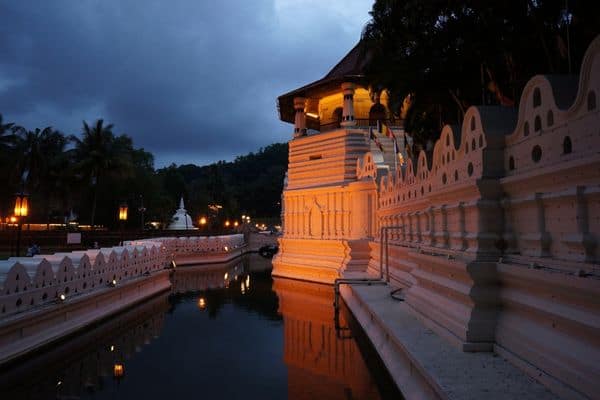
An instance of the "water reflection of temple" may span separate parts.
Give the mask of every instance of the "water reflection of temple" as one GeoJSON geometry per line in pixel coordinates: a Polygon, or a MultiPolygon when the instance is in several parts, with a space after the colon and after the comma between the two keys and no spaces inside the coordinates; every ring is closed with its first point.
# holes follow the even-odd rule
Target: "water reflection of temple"
{"type": "MultiPolygon", "coordinates": [[[[310,399],[378,399],[379,395],[374,382],[371,378],[357,344],[355,340],[337,337],[334,323],[333,290],[330,286],[285,279],[275,279],[273,287],[279,299],[279,310],[284,320],[284,361],[288,368],[288,397],[295,400],[310,399]]],[[[347,323],[342,320],[342,326],[347,323]]]]}
{"type": "Polygon", "coordinates": [[[169,309],[168,293],[163,293],[142,304],[114,317],[94,328],[67,340],[38,355],[7,365],[3,365],[0,371],[0,391],[3,399],[76,399],[92,392],[103,390],[114,380],[119,378],[120,373],[126,374],[127,361],[133,357],[154,339],[158,337],[162,329],[165,312],[169,309]]]}

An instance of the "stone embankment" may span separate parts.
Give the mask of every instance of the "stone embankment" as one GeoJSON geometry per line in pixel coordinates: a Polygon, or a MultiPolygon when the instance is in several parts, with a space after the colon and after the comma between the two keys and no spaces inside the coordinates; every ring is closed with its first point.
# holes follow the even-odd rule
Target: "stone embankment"
{"type": "Polygon", "coordinates": [[[33,350],[44,346],[158,293],[168,290],[171,286],[168,270],[173,261],[197,261],[202,258],[215,262],[227,261],[243,253],[245,246],[242,234],[215,237],[157,238],[125,242],[122,246],[31,257],[12,258],[0,262],[0,364],[13,360],[33,350]]]}

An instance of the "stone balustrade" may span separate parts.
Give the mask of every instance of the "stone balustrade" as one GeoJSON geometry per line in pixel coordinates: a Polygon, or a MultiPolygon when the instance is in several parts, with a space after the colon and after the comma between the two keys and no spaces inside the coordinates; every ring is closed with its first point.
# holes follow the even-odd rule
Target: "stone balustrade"
{"type": "Polygon", "coordinates": [[[214,253],[223,253],[243,246],[244,242],[243,234],[227,235],[228,236],[176,238],[165,237],[131,241],[126,241],[123,246],[28,257],[11,258],[0,262],[0,319],[18,313],[61,301],[61,297],[69,298],[137,278],[152,274],[167,267],[175,255],[214,253]]]}
{"type": "MultiPolygon", "coordinates": [[[[373,156],[366,154],[357,165],[357,177],[377,183],[378,197],[376,228],[388,227],[387,260],[393,282],[404,289],[406,301],[427,326],[468,351],[494,350],[566,397],[594,397],[600,390],[597,378],[600,374],[600,308],[597,300],[600,295],[600,113],[596,100],[600,89],[600,36],[590,44],[583,62],[579,79],[571,76],[534,76],[525,87],[517,109],[485,106],[468,108],[461,127],[445,126],[431,153],[421,152],[398,171],[380,176],[373,156]]],[[[379,272],[381,237],[371,242],[370,270],[379,272]]]]}

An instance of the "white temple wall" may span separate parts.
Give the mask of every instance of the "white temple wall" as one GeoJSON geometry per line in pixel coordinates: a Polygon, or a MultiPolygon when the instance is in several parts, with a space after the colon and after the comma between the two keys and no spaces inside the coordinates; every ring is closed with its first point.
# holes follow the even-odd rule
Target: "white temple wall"
{"type": "MultiPolygon", "coordinates": [[[[404,170],[380,179],[377,217],[382,227],[399,226],[389,231],[389,262],[391,282],[405,289],[405,297],[418,316],[435,331],[468,351],[495,350],[559,393],[568,397],[585,396],[592,397],[599,392],[600,360],[600,280],[600,121],[597,97],[600,92],[600,38],[596,38],[588,50],[578,81],[572,77],[536,76],[529,81],[522,95],[518,112],[494,107],[472,107],[467,111],[461,129],[445,126],[428,162],[426,153],[421,152],[414,164],[410,159],[404,170]]],[[[371,253],[369,270],[378,274],[380,267],[380,237],[370,244],[371,253]]]]}
{"type": "Polygon", "coordinates": [[[124,246],[120,247],[97,249],[31,257],[12,258],[5,261],[0,261],[0,318],[33,309],[44,304],[56,303],[62,293],[68,297],[108,287],[114,279],[119,285],[122,281],[138,278],[161,270],[167,266],[172,254],[195,254],[205,252],[224,252],[223,248],[234,249],[240,247],[245,243],[242,234],[217,237],[163,238],[125,242],[124,246]]]}

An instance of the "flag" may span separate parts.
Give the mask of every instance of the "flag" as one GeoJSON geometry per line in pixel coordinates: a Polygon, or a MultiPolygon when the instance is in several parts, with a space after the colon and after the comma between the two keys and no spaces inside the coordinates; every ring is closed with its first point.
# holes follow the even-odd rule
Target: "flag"
{"type": "Polygon", "coordinates": [[[391,128],[385,124],[384,123],[380,123],[382,124],[383,132],[387,137],[395,141],[396,141],[396,137],[391,128]]]}
{"type": "Polygon", "coordinates": [[[407,158],[412,158],[412,153],[410,145],[409,145],[406,137],[406,133],[403,134],[404,140],[404,148],[406,152],[407,158]]]}
{"type": "Polygon", "coordinates": [[[401,166],[404,165],[404,158],[402,154],[396,140],[394,140],[394,148],[397,159],[401,166]]]}
{"type": "Polygon", "coordinates": [[[383,154],[384,150],[384,149],[381,143],[377,138],[374,132],[372,127],[369,128],[370,132],[370,139],[373,140],[383,154]]]}

